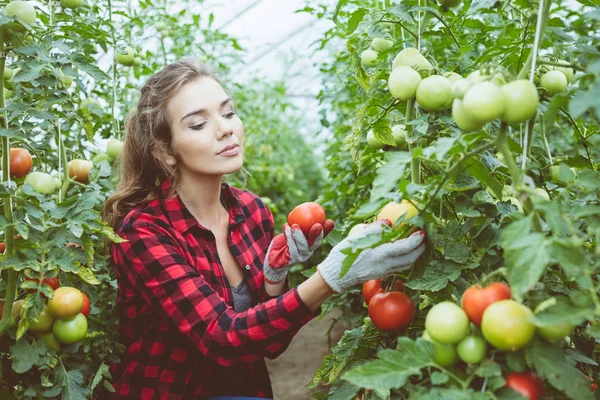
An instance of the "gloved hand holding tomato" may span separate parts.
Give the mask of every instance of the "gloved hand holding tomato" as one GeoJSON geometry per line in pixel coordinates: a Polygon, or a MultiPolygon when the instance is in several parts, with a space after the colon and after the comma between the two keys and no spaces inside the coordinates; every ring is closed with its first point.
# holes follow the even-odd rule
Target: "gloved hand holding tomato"
{"type": "Polygon", "coordinates": [[[306,261],[321,244],[323,239],[332,231],[335,225],[331,219],[327,219],[323,207],[314,202],[307,202],[296,207],[288,214],[288,223],[283,226],[282,233],[275,237],[268,248],[263,269],[264,278],[266,282],[274,284],[282,282],[286,277],[289,270],[295,265],[306,261]]]}

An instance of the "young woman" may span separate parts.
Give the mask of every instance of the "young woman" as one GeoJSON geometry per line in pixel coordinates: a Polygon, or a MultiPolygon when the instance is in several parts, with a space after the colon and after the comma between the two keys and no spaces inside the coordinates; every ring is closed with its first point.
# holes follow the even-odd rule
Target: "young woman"
{"type": "MultiPolygon", "coordinates": [[[[335,246],[313,275],[297,287],[288,289],[286,274],[293,265],[307,260],[333,227],[333,221],[314,225],[307,239],[297,226],[284,225],[284,233],[275,237],[272,213],[255,194],[224,184],[223,177],[243,167],[243,124],[234,111],[234,104],[212,72],[196,58],[185,58],[167,66],[148,80],[142,89],[137,109],[127,120],[125,145],[121,162],[121,179],[118,189],[105,205],[105,219],[125,241],[112,245],[111,252],[117,278],[120,333],[127,350],[111,369],[116,399],[203,399],[219,396],[273,397],[264,357],[275,358],[284,351],[300,328],[317,315],[322,304],[330,295],[362,282],[408,268],[424,251],[424,234],[421,230],[407,238],[364,251],[343,277],[338,277],[345,256],[341,250],[350,245],[347,238],[335,246]]],[[[379,233],[383,228],[382,223],[374,223],[352,237],[379,233]]]]}

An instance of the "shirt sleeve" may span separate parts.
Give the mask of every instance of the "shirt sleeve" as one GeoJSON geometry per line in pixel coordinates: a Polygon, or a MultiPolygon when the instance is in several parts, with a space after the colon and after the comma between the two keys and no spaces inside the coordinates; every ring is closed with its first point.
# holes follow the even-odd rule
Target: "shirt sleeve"
{"type": "Polygon", "coordinates": [[[131,281],[145,299],[176,326],[179,331],[205,356],[223,366],[251,362],[265,357],[276,358],[289,344],[289,339],[305,324],[316,316],[302,301],[296,289],[258,305],[242,313],[236,313],[208,284],[186,258],[175,240],[167,231],[155,222],[136,220],[123,225],[119,233],[127,242],[113,245],[113,256],[116,268],[131,281]]]}

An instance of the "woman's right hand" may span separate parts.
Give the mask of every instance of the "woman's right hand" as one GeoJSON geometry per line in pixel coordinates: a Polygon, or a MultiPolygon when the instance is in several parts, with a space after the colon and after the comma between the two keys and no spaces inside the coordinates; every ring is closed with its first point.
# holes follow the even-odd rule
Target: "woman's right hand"
{"type": "Polygon", "coordinates": [[[347,256],[341,251],[352,246],[351,241],[373,234],[381,234],[385,225],[389,225],[389,220],[383,220],[372,223],[363,229],[349,236],[336,245],[324,261],[317,268],[325,281],[334,291],[339,293],[347,288],[371,279],[382,278],[391,273],[408,269],[423,253],[425,249],[424,239],[426,233],[421,230],[412,234],[407,238],[383,244],[377,247],[363,250],[354,262],[349,270],[343,277],[339,277],[343,262],[347,256]]]}

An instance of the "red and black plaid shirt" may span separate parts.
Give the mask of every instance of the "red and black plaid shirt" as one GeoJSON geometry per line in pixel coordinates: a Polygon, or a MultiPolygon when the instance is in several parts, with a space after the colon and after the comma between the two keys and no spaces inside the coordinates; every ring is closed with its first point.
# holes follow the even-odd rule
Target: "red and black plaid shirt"
{"type": "Polygon", "coordinates": [[[299,329],[319,313],[310,311],[300,298],[296,288],[272,299],[265,293],[262,269],[266,251],[274,235],[273,215],[257,196],[249,192],[222,184],[221,199],[229,211],[228,246],[241,267],[252,294],[255,306],[242,313],[234,312],[232,291],[219,260],[215,239],[211,231],[201,226],[178,197],[155,200],[133,209],[120,224],[117,233],[129,242],[113,245],[112,253],[118,284],[117,300],[122,340],[127,349],[120,362],[111,367],[116,399],[203,399],[217,395],[272,397],[272,388],[263,358],[275,358],[283,352],[299,329]]]}

